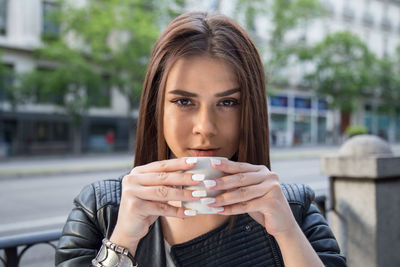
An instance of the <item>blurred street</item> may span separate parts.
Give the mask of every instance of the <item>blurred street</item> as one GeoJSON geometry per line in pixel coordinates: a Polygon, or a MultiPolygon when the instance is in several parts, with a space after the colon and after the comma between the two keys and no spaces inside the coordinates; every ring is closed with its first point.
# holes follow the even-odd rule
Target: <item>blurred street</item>
{"type": "MultiPolygon", "coordinates": [[[[59,175],[59,174],[97,172],[113,170],[119,170],[128,171],[132,167],[134,158],[132,154],[124,153],[112,153],[110,154],[89,154],[57,156],[58,155],[27,157],[13,157],[0,159],[0,180],[13,180],[24,177],[27,178],[42,177],[54,174],[59,175]]],[[[272,148],[270,152],[272,162],[284,160],[318,158],[321,156],[337,152],[339,148],[334,146],[303,146],[301,147],[277,148],[272,148]]],[[[400,152],[400,145],[392,147],[394,152],[396,151],[400,152]]]]}
{"type": "MultiPolygon", "coordinates": [[[[339,0],[255,1],[193,0],[137,1],[53,0],[0,0],[0,244],[0,267],[16,264],[13,255],[5,260],[4,254],[16,250],[16,244],[37,244],[18,247],[18,255],[23,254],[19,266],[30,267],[54,266],[54,248],[31,238],[22,242],[11,242],[34,232],[41,238],[46,230],[56,239],[73,207],[73,200],[85,186],[99,180],[119,177],[129,172],[133,165],[137,129],[150,129],[144,116],[150,115],[158,121],[160,112],[141,108],[158,106],[153,95],[157,88],[151,85],[167,78],[169,68],[163,68],[191,52],[158,61],[156,47],[165,47],[167,56],[173,45],[162,46],[165,37],[157,38],[175,16],[192,11],[209,13],[203,24],[209,29],[201,36],[209,36],[209,47],[218,47],[224,27],[214,32],[212,14],[220,14],[236,21],[249,36],[236,40],[252,39],[251,49],[245,56],[241,42],[223,41],[221,45],[230,44],[224,57],[209,50],[196,49],[196,55],[207,54],[229,64],[240,56],[241,64],[233,64],[235,79],[237,83],[259,84],[248,88],[249,101],[236,101],[253,105],[245,119],[241,117],[241,125],[260,113],[260,107],[254,99],[264,95],[257,92],[265,82],[267,97],[261,99],[268,107],[268,131],[271,148],[271,170],[277,173],[282,183],[301,183],[309,185],[317,196],[326,196],[328,222],[350,267],[400,266],[400,228],[395,224],[400,218],[397,207],[400,202],[400,98],[400,0],[385,1],[377,0],[353,1],[339,0]],[[355,155],[352,159],[330,158],[323,161],[325,175],[321,174],[321,160],[324,156],[337,154],[342,144],[360,135],[368,135],[365,143],[359,139],[346,148],[355,155]],[[395,156],[391,157],[386,144],[382,140],[389,144],[395,156]],[[329,183],[328,175],[338,178],[329,183]],[[245,61],[251,62],[251,73],[245,61]],[[152,69],[161,75],[151,75],[152,69]],[[256,68],[261,63],[266,69],[256,68]]],[[[176,80],[185,85],[183,89],[196,92],[198,82],[192,78],[207,77],[211,88],[217,90],[221,86],[210,79],[219,73],[201,72],[209,68],[204,67],[194,75],[180,75],[176,80]]],[[[260,119],[249,131],[265,126],[260,119]]],[[[194,60],[187,65],[188,69],[195,68],[194,60]]],[[[165,119],[164,132],[169,124],[165,119]]],[[[206,82],[200,87],[208,89],[206,82]]]]}
{"type": "MultiPolygon", "coordinates": [[[[10,159],[0,162],[0,190],[1,214],[8,214],[0,217],[0,237],[29,232],[50,229],[61,229],[72,207],[73,198],[77,195],[84,186],[97,180],[109,178],[115,178],[129,171],[133,161],[132,155],[124,154],[109,154],[107,155],[88,155],[76,157],[70,156],[61,157],[21,158],[10,159]]],[[[282,182],[289,183],[304,183],[310,185],[315,191],[317,195],[328,195],[328,178],[320,173],[320,157],[328,154],[337,152],[338,147],[303,147],[301,148],[276,148],[271,150],[272,164],[272,170],[278,174],[282,182]]],[[[49,246],[39,245],[29,250],[23,258],[23,266],[53,266],[54,253],[49,246]]],[[[396,146],[392,148],[397,155],[400,151],[400,146],[396,146]]]]}
{"type": "MultiPolygon", "coordinates": [[[[8,215],[0,217],[0,236],[21,233],[26,231],[39,230],[51,228],[60,228],[72,206],[72,200],[84,186],[98,180],[117,177],[129,171],[133,161],[133,156],[128,154],[106,154],[102,155],[88,155],[76,157],[70,156],[60,157],[20,158],[10,159],[0,162],[0,200],[2,204],[2,213],[8,215]]],[[[319,167],[319,156],[335,151],[336,147],[316,148],[276,149],[271,151],[272,159],[272,169],[279,174],[282,182],[293,182],[309,184],[319,194],[325,194],[327,185],[326,177],[320,174],[319,167]]]]}

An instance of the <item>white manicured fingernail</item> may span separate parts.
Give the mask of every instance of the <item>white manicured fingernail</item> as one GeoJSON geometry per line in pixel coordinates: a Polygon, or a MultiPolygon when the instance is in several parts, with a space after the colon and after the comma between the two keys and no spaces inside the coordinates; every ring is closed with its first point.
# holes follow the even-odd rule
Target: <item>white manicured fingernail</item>
{"type": "Polygon", "coordinates": [[[204,180],[203,182],[206,187],[211,187],[216,186],[216,181],[214,180],[204,180]]]}
{"type": "Polygon", "coordinates": [[[200,200],[202,204],[208,204],[215,203],[216,199],[214,198],[203,198],[200,200]]]}
{"type": "Polygon", "coordinates": [[[193,191],[192,194],[193,197],[205,197],[207,196],[207,192],[204,190],[195,190],[197,191],[193,191]]]}
{"type": "Polygon", "coordinates": [[[212,161],[210,162],[216,165],[220,165],[221,164],[221,160],[213,158],[209,159],[212,161]]]}
{"type": "Polygon", "coordinates": [[[186,216],[193,216],[197,215],[197,211],[195,210],[185,210],[184,213],[186,216]]]}
{"type": "Polygon", "coordinates": [[[221,212],[225,210],[224,209],[223,207],[216,207],[218,208],[213,208],[213,211],[217,212],[221,212]]]}
{"type": "Polygon", "coordinates": [[[197,181],[203,181],[205,179],[205,175],[203,174],[193,174],[192,176],[192,180],[197,181]]]}
{"type": "Polygon", "coordinates": [[[187,158],[186,161],[187,164],[192,164],[197,163],[197,158],[195,157],[190,157],[192,158],[187,158]]]}

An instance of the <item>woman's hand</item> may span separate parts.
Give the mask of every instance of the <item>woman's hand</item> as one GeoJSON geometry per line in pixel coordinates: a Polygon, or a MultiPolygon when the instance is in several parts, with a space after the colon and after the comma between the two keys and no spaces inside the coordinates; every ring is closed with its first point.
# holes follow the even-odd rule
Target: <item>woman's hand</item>
{"type": "Polygon", "coordinates": [[[228,191],[216,197],[215,203],[208,205],[211,207],[223,207],[224,211],[218,213],[224,215],[230,215],[248,213],[252,218],[265,227],[269,234],[276,235],[288,233],[296,228],[296,222],[288,203],[282,191],[277,174],[271,171],[265,166],[246,163],[235,162],[227,160],[221,160],[219,164],[212,163],[213,167],[230,175],[216,179],[216,186],[209,188],[213,190],[226,190],[228,191]]]}
{"type": "Polygon", "coordinates": [[[188,186],[200,184],[202,181],[194,181],[191,173],[182,173],[181,170],[188,170],[195,166],[195,163],[187,162],[187,158],[180,158],[155,162],[145,165],[136,167],[127,175],[122,179],[122,193],[117,222],[114,230],[110,239],[114,243],[126,248],[134,255],[139,241],[146,235],[151,224],[160,216],[169,216],[183,218],[187,217],[184,212],[184,208],[172,206],[166,202],[171,201],[197,201],[201,198],[191,196],[193,191],[175,188],[175,186],[188,186]]]}
{"type": "Polygon", "coordinates": [[[240,163],[227,160],[220,160],[220,164],[212,164],[215,168],[224,172],[230,175],[215,179],[217,186],[209,188],[215,190],[226,190],[228,191],[216,197],[215,203],[208,205],[214,207],[223,207],[224,211],[218,214],[229,215],[247,213],[255,220],[266,228],[267,232],[274,236],[280,248],[285,265],[289,267],[295,266],[300,267],[305,266],[309,267],[314,266],[318,267],[323,266],[323,264],[298,225],[292,213],[289,205],[282,191],[277,174],[273,173],[264,166],[258,166],[246,163],[240,163]]]}

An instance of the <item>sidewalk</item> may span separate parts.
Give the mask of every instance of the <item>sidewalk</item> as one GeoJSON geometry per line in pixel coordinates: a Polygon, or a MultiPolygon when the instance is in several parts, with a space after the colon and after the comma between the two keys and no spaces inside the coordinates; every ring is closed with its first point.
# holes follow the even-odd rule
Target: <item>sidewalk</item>
{"type": "Polygon", "coordinates": [[[132,154],[124,153],[112,153],[110,154],[97,154],[71,155],[59,156],[61,155],[47,156],[21,157],[6,159],[0,162],[0,179],[5,178],[34,176],[43,175],[90,172],[95,171],[120,170],[129,170],[133,165],[134,158],[132,154]]]}
{"type": "MultiPolygon", "coordinates": [[[[19,177],[24,177],[55,174],[78,173],[100,171],[123,170],[129,171],[133,165],[134,158],[132,154],[124,153],[114,153],[110,154],[88,154],[76,156],[75,155],[55,156],[20,157],[7,159],[0,161],[0,179],[19,177]]],[[[339,150],[339,146],[317,146],[305,147],[275,148],[271,148],[271,161],[278,160],[302,159],[311,158],[318,158],[324,155],[331,154],[335,154],[339,150]]],[[[400,143],[392,146],[394,154],[400,155],[400,143]]]]}

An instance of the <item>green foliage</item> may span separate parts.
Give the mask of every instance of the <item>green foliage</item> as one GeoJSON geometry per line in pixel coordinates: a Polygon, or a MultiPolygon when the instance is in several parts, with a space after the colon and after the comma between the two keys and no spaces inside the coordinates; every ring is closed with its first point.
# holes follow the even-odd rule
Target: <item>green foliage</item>
{"type": "Polygon", "coordinates": [[[367,134],[368,132],[368,131],[365,126],[361,125],[352,125],[348,127],[347,127],[345,131],[346,135],[350,137],[357,136],[355,135],[367,134]]]}
{"type": "Polygon", "coordinates": [[[313,22],[313,20],[324,17],[327,13],[326,11],[318,0],[272,0],[271,11],[273,26],[270,57],[268,64],[275,80],[274,82],[285,81],[285,78],[279,76],[279,72],[290,64],[289,59],[303,57],[310,53],[310,48],[305,39],[305,36],[299,35],[296,39],[289,42],[286,38],[287,34],[294,30],[306,31],[309,24],[313,22]]]}
{"type": "Polygon", "coordinates": [[[77,7],[67,3],[73,3],[72,1],[62,1],[62,11],[59,17],[63,28],[62,33],[64,37],[63,44],[73,41],[76,45],[72,46],[57,46],[53,45],[46,47],[45,56],[55,56],[54,60],[65,62],[64,52],[71,52],[85,57],[83,63],[87,65],[84,69],[92,69],[97,68],[97,76],[107,74],[110,78],[110,85],[116,86],[130,99],[131,103],[136,103],[140,95],[146,67],[147,59],[150,53],[152,45],[157,37],[159,32],[158,18],[159,12],[154,1],[133,0],[89,0],[85,6],[77,7]],[[61,53],[57,53],[58,48],[63,48],[61,53]]]}
{"type": "Polygon", "coordinates": [[[54,41],[58,39],[59,37],[60,25],[57,16],[60,12],[59,13],[60,6],[57,2],[53,2],[45,1],[42,4],[42,10],[44,18],[42,25],[43,25],[42,30],[41,37],[43,41],[48,42],[54,41]]]}
{"type": "Polygon", "coordinates": [[[399,55],[389,58],[378,59],[376,66],[375,73],[378,85],[378,95],[385,104],[380,106],[378,111],[381,113],[389,113],[392,111],[397,112],[395,109],[399,107],[400,99],[400,64],[399,55]]]}
{"type": "Polygon", "coordinates": [[[323,95],[331,96],[333,101],[332,105],[339,108],[344,111],[353,111],[355,102],[363,93],[369,92],[375,88],[377,84],[374,74],[375,56],[371,53],[366,45],[362,42],[358,36],[348,32],[337,32],[326,36],[326,38],[312,49],[310,53],[304,56],[302,60],[311,60],[315,66],[314,70],[307,74],[306,79],[314,90],[323,95]]]}
{"type": "MultiPolygon", "coordinates": [[[[0,101],[6,99],[11,102],[11,104],[15,105],[15,101],[14,97],[16,97],[12,94],[13,90],[13,86],[12,86],[14,78],[14,73],[12,69],[8,65],[1,63],[0,66],[0,101]]],[[[0,59],[2,56],[1,49],[0,51],[0,59]]]]}
{"type": "Polygon", "coordinates": [[[239,0],[235,2],[234,18],[241,23],[250,34],[255,41],[262,53],[267,53],[268,57],[266,64],[267,76],[271,84],[279,85],[286,82],[287,78],[280,75],[280,70],[284,69],[289,64],[288,59],[292,56],[296,56],[300,49],[299,42],[302,48],[305,45],[297,40],[289,43],[285,38],[289,32],[307,27],[307,24],[318,18],[323,16],[327,13],[318,0],[239,0]],[[256,19],[261,16],[267,16],[272,21],[273,27],[269,37],[269,33],[265,33],[261,36],[257,36],[256,29],[256,19]],[[271,40],[267,51],[266,44],[262,41],[266,39],[271,40]]]}
{"type": "MultiPolygon", "coordinates": [[[[322,18],[330,12],[324,8],[320,0],[238,0],[236,3],[235,18],[241,22],[257,42],[258,40],[255,36],[255,21],[260,16],[269,16],[272,21],[272,29],[271,36],[266,39],[272,40],[268,49],[268,61],[266,65],[268,80],[274,88],[278,89],[281,85],[287,83],[287,72],[282,70],[292,64],[310,63],[305,70],[306,75],[302,77],[306,86],[310,86],[320,95],[329,96],[331,106],[347,112],[352,112],[361,97],[378,97],[384,102],[377,111],[386,113],[400,110],[399,106],[400,100],[400,45],[397,55],[391,58],[377,59],[364,42],[356,35],[349,32],[339,32],[327,35],[323,41],[313,46],[307,43],[306,36],[301,34],[316,19],[322,18]],[[300,33],[289,41],[287,37],[292,32],[300,33]]],[[[265,44],[257,44],[262,49],[265,44]]]]}
{"type": "Polygon", "coordinates": [[[300,26],[306,27],[308,23],[317,18],[319,18],[325,15],[326,11],[318,0],[273,0],[272,7],[272,20],[274,25],[273,36],[273,44],[279,44],[284,40],[285,34],[294,29],[300,26]]]}
{"type": "Polygon", "coordinates": [[[102,73],[96,69],[80,53],[69,48],[62,42],[56,41],[47,46],[37,51],[39,60],[46,60],[47,64],[44,64],[40,67],[26,73],[19,74],[18,81],[13,90],[17,97],[19,103],[29,102],[54,104],[65,107],[67,114],[71,115],[75,124],[79,124],[83,115],[85,114],[90,105],[90,97],[94,95],[98,95],[102,87],[102,73]]]}
{"type": "Polygon", "coordinates": [[[267,11],[267,5],[265,0],[237,0],[234,11],[234,18],[238,21],[242,22],[244,28],[249,32],[253,39],[257,39],[255,35],[256,33],[256,20],[259,15],[264,15],[267,11]]]}
{"type": "Polygon", "coordinates": [[[148,59],[153,45],[159,33],[160,29],[171,16],[177,16],[184,4],[184,0],[87,0],[85,5],[79,5],[76,1],[58,0],[57,5],[46,17],[56,25],[60,25],[58,38],[43,38],[44,46],[35,52],[39,67],[33,71],[19,75],[17,84],[13,90],[15,96],[19,103],[32,101],[42,103],[51,103],[63,106],[68,114],[72,115],[74,122],[79,123],[81,118],[91,105],[104,106],[110,103],[110,88],[116,88],[129,98],[131,107],[135,105],[140,97],[148,59]]]}

